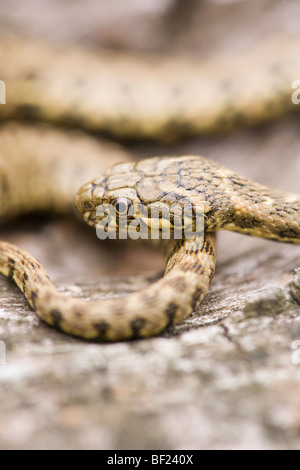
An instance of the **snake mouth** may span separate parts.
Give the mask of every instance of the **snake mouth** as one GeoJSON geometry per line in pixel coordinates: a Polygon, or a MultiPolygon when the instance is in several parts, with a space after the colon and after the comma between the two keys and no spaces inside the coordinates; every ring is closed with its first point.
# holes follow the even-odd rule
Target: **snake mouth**
{"type": "Polygon", "coordinates": [[[196,232],[192,227],[192,222],[187,225],[183,223],[173,225],[167,218],[156,218],[140,215],[135,217],[131,216],[122,218],[107,214],[100,218],[98,217],[95,219],[93,214],[85,214],[87,224],[97,229],[95,230],[99,239],[103,240],[108,238],[113,239],[131,239],[156,240],[160,239],[169,240],[176,240],[185,238],[192,239],[199,238],[200,235],[202,240],[204,231],[196,232]]]}
{"type": "MultiPolygon", "coordinates": [[[[97,208],[99,204],[102,204],[103,200],[104,190],[105,192],[104,186],[96,185],[93,181],[88,183],[81,187],[75,197],[74,202],[75,208],[80,217],[91,227],[95,228],[98,222],[97,215],[97,208]]],[[[103,181],[101,179],[102,184],[104,182],[104,178],[103,181]]]]}
{"type": "Polygon", "coordinates": [[[80,190],[75,200],[75,205],[83,220],[90,226],[96,230],[98,238],[103,239],[124,239],[128,238],[135,239],[171,239],[194,238],[203,235],[203,223],[200,230],[197,229],[192,211],[188,217],[184,212],[184,208],[179,205],[172,209],[168,206],[159,202],[145,205],[120,198],[109,201],[102,199],[101,204],[96,205],[92,195],[93,188],[90,183],[80,190]]]}
{"type": "Polygon", "coordinates": [[[81,216],[86,223],[97,231],[97,234],[103,232],[103,238],[122,238],[126,237],[133,238],[153,239],[162,238],[162,233],[168,233],[170,237],[174,228],[173,224],[167,218],[159,218],[153,217],[149,214],[139,212],[121,215],[117,214],[112,204],[103,204],[97,207],[89,207],[85,204],[86,209],[83,213],[80,208],[79,211],[81,216]],[[138,237],[133,234],[138,234],[138,237]]]}
{"type": "Polygon", "coordinates": [[[86,224],[93,228],[96,228],[98,222],[94,219],[93,212],[91,211],[86,211],[82,216],[82,217],[86,224]]]}

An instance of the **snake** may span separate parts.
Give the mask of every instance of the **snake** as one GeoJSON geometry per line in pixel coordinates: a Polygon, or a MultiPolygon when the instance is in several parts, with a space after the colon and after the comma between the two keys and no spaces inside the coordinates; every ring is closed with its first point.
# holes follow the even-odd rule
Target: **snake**
{"type": "MultiPolygon", "coordinates": [[[[164,276],[140,291],[124,296],[92,301],[66,297],[57,290],[40,262],[20,248],[5,241],[0,241],[0,272],[16,283],[37,315],[47,324],[73,336],[94,341],[121,341],[158,335],[165,329],[182,321],[198,308],[206,295],[214,275],[216,260],[216,231],[225,229],[286,243],[300,244],[300,196],[260,185],[206,158],[192,155],[156,157],[133,162],[117,147],[113,148],[112,163],[121,160],[105,171],[98,154],[111,155],[109,144],[76,143],[77,134],[73,134],[67,150],[62,131],[38,125],[7,123],[0,128],[0,222],[5,222],[22,214],[49,210],[64,213],[70,210],[75,186],[81,185],[75,197],[75,207],[85,222],[97,229],[105,217],[98,208],[108,204],[115,212],[114,224],[119,228],[120,213],[128,222],[138,221],[150,229],[155,224],[161,237],[163,227],[174,233],[174,218],[153,217],[152,207],[160,209],[191,206],[191,222],[193,227],[200,207],[203,220],[202,237],[183,237],[178,240],[170,240],[164,276]],[[145,207],[144,213],[130,211],[136,205],[145,207]],[[100,172],[90,177],[91,171],[100,172]]],[[[196,65],[184,60],[168,60],[163,63],[155,56],[148,63],[135,57],[118,57],[110,53],[102,54],[101,61],[94,52],[84,55],[81,50],[59,50],[29,41],[19,42],[10,38],[5,46],[0,48],[1,63],[7,64],[3,79],[11,84],[6,105],[1,107],[3,121],[19,118],[70,124],[127,138],[172,138],[227,129],[237,125],[237,121],[249,124],[264,121],[291,109],[291,82],[295,79],[299,58],[291,54],[290,42],[282,43],[283,57],[279,58],[277,52],[267,54],[268,44],[258,55],[264,67],[254,67],[249,56],[246,73],[238,59],[229,75],[219,62],[202,64],[203,75],[196,65]],[[253,71],[258,89],[250,90],[234,73],[241,69],[245,78],[248,70],[253,71]],[[213,94],[204,99],[203,85],[213,94]],[[154,98],[144,103],[145,93],[154,98]],[[217,78],[211,83],[212,70],[217,78]],[[160,71],[158,80],[153,68],[160,71]]]]}
{"type": "Polygon", "coordinates": [[[151,139],[171,141],[189,136],[228,132],[239,126],[255,125],[276,118],[286,112],[299,111],[300,107],[292,104],[292,85],[299,77],[300,64],[299,49],[299,37],[283,36],[278,35],[259,43],[248,52],[224,53],[208,58],[195,58],[183,56],[165,57],[158,54],[119,53],[110,51],[92,51],[79,47],[53,46],[35,40],[7,37],[1,38],[0,51],[0,79],[7,84],[7,94],[6,105],[1,107],[0,119],[4,120],[16,117],[78,127],[124,140],[151,139]]]}

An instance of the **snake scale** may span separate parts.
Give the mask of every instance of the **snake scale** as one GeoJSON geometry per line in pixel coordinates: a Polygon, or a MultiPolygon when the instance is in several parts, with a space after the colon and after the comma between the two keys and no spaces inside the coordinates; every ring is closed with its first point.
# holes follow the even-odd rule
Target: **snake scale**
{"type": "MultiPolygon", "coordinates": [[[[9,122],[0,128],[0,221],[4,222],[21,214],[49,210],[63,213],[69,211],[75,188],[94,178],[91,182],[81,187],[76,196],[75,205],[85,221],[93,227],[98,224],[97,206],[110,202],[115,208],[123,204],[128,209],[131,205],[141,203],[147,208],[158,203],[167,207],[192,201],[193,207],[204,207],[204,240],[182,238],[170,247],[164,276],[143,290],[123,297],[91,302],[68,298],[59,293],[38,261],[18,247],[4,241],[0,241],[0,272],[15,282],[24,293],[30,305],[45,322],[69,334],[90,340],[117,341],[156,335],[168,326],[180,322],[194,311],[207,293],[215,268],[215,231],[224,229],[289,243],[300,244],[300,196],[271,189],[250,181],[210,160],[196,156],[151,158],[135,163],[128,163],[128,156],[117,147],[111,148],[102,144],[81,143],[73,133],[69,144],[61,131],[9,122]],[[111,155],[111,163],[122,162],[105,171],[98,154],[111,155]]],[[[10,39],[0,47],[1,64],[6,64],[0,78],[7,82],[7,104],[1,107],[1,120],[21,118],[73,124],[92,130],[103,131],[119,137],[140,138],[172,138],[233,128],[239,122],[251,124],[269,119],[291,109],[291,85],[299,70],[299,58],[291,41],[280,41],[280,58],[276,47],[267,45],[244,59],[240,56],[228,71],[223,59],[198,65],[183,59],[162,61],[155,56],[147,63],[143,58],[118,57],[105,52],[100,58],[94,53],[83,54],[80,50],[56,50],[33,42],[10,39]]],[[[143,223],[152,224],[145,215],[143,223]]]]}

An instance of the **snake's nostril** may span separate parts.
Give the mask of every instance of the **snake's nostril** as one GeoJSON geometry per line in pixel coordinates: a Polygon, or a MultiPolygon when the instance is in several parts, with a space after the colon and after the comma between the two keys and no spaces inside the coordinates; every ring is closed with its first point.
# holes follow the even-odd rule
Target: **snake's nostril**
{"type": "Polygon", "coordinates": [[[90,201],[84,201],[83,206],[84,211],[89,211],[93,210],[94,206],[92,202],[90,201]]]}

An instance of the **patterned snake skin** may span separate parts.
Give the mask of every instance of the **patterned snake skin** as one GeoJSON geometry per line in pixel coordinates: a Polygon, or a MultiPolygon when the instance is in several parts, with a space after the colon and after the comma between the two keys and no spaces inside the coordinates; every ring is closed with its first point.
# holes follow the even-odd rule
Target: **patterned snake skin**
{"type": "MultiPolygon", "coordinates": [[[[103,341],[116,341],[155,335],[167,327],[181,321],[193,312],[206,295],[215,270],[215,231],[225,229],[289,243],[300,244],[300,197],[268,188],[252,182],[213,162],[197,156],[155,158],[128,164],[128,156],[119,149],[79,141],[73,136],[68,144],[60,131],[8,124],[0,128],[0,222],[31,211],[50,210],[64,213],[69,209],[75,189],[94,176],[102,175],[80,189],[75,199],[76,207],[86,222],[95,227],[100,220],[96,212],[98,205],[110,202],[114,208],[142,203],[148,209],[154,204],[165,207],[192,202],[193,207],[203,206],[205,231],[203,240],[184,238],[171,245],[164,277],[145,289],[124,297],[91,302],[67,298],[59,293],[38,261],[17,247],[4,241],[0,243],[0,272],[15,281],[39,316],[50,325],[81,338],[103,341]],[[118,161],[122,163],[105,172],[98,154],[111,155],[112,164],[118,161]]],[[[164,61],[154,56],[148,64],[143,58],[114,56],[108,53],[99,58],[93,53],[86,54],[79,50],[52,50],[49,46],[11,39],[0,50],[1,63],[6,65],[1,78],[9,83],[7,105],[1,107],[1,118],[5,120],[18,117],[73,124],[127,138],[176,138],[182,136],[230,129],[239,123],[250,124],[264,121],[292,109],[291,84],[300,69],[298,56],[288,40],[280,43],[280,56],[275,46],[267,45],[243,58],[232,60],[230,69],[225,66],[227,58],[196,65],[186,59],[164,61]]],[[[144,214],[143,223],[149,226],[155,222],[160,227],[161,220],[153,221],[144,214]]]]}

